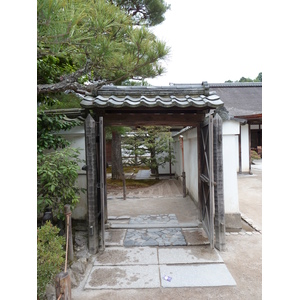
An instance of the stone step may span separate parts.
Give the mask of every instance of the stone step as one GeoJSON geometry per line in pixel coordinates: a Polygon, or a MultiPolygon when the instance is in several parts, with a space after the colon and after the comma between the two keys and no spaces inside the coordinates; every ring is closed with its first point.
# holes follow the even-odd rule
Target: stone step
{"type": "Polygon", "coordinates": [[[189,222],[191,223],[187,223],[167,224],[163,223],[147,224],[131,224],[111,223],[109,227],[106,228],[117,229],[140,229],[159,228],[202,228],[202,223],[200,222],[189,222]]]}

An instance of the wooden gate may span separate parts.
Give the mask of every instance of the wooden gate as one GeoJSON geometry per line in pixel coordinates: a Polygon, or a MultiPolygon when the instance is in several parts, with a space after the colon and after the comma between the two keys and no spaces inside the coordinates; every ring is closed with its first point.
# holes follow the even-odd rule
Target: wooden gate
{"type": "Polygon", "coordinates": [[[106,181],[105,160],[105,140],[103,124],[103,119],[101,116],[97,124],[90,114],[85,121],[85,138],[86,158],[87,184],[87,195],[88,217],[88,242],[89,252],[92,254],[97,254],[99,247],[104,250],[105,248],[105,223],[107,215],[106,204],[106,196],[105,185],[106,181]]]}
{"type": "Polygon", "coordinates": [[[199,197],[200,220],[207,235],[210,243],[211,248],[214,248],[214,183],[213,160],[213,115],[209,115],[208,121],[198,127],[198,142],[199,146],[198,150],[199,178],[199,185],[198,189],[199,197]]]}

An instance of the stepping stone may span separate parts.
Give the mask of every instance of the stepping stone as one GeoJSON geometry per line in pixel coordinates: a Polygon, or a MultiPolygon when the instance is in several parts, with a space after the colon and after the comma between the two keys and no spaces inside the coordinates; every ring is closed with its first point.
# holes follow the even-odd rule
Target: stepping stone
{"type": "Polygon", "coordinates": [[[160,268],[161,283],[163,287],[167,288],[168,287],[172,288],[183,287],[202,287],[225,286],[235,286],[236,283],[229,271],[224,263],[218,264],[210,264],[188,265],[161,265],[160,268]],[[171,280],[165,280],[165,276],[169,276],[166,278],[171,278],[171,280]]]}
{"type": "Polygon", "coordinates": [[[84,288],[87,289],[129,289],[160,288],[159,271],[159,267],[154,265],[148,266],[139,266],[108,266],[104,267],[100,266],[94,266],[89,276],[86,284],[84,288]]]}
{"type": "Polygon", "coordinates": [[[157,249],[148,247],[144,247],[140,248],[137,247],[133,248],[113,247],[109,247],[105,249],[104,253],[99,253],[96,257],[94,264],[95,266],[122,265],[153,265],[158,264],[157,249]]]}
{"type": "Polygon", "coordinates": [[[224,261],[219,254],[215,249],[210,249],[210,247],[200,247],[194,248],[196,247],[185,246],[187,247],[178,248],[158,249],[159,263],[164,265],[165,264],[179,264],[198,263],[196,264],[203,263],[221,263],[224,261]]]}
{"type": "Polygon", "coordinates": [[[114,230],[109,230],[105,231],[105,244],[108,246],[121,246],[123,245],[123,241],[126,233],[126,230],[122,229],[112,229],[114,230]]]}

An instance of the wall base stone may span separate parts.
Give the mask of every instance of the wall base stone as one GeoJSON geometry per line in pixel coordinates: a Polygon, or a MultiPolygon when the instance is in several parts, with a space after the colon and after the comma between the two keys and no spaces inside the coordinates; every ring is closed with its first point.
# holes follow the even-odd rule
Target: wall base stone
{"type": "Polygon", "coordinates": [[[226,230],[234,230],[238,231],[242,229],[242,223],[241,214],[239,213],[225,213],[225,226],[226,230]]]}

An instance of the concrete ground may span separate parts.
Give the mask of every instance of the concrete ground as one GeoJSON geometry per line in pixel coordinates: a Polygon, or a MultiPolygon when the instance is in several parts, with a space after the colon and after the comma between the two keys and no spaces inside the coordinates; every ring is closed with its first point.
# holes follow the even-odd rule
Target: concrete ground
{"type": "MultiPolygon", "coordinates": [[[[94,264],[88,267],[85,279],[79,287],[72,290],[72,300],[83,299],[91,300],[104,299],[173,299],[262,299],[262,200],[261,196],[262,186],[262,166],[261,161],[257,161],[252,167],[253,175],[243,174],[238,175],[239,202],[242,215],[252,226],[245,231],[226,234],[226,250],[221,252],[214,250],[222,258],[222,265],[226,266],[236,284],[235,286],[201,287],[167,287],[168,281],[162,281],[163,285],[154,285],[150,288],[130,288],[130,284],[127,288],[109,289],[86,289],[90,284],[94,284],[89,276],[93,268],[104,266],[103,261],[99,263],[99,255],[94,257],[94,264]]],[[[131,191],[126,201],[120,199],[121,194],[109,192],[108,209],[109,215],[118,216],[136,216],[142,214],[168,214],[175,213],[179,222],[193,222],[197,220],[197,215],[194,204],[187,196],[184,201],[180,194],[180,187],[176,182],[164,181],[147,191],[142,189],[131,191]],[[165,201],[163,196],[170,193],[174,194],[165,201]],[[170,184],[175,186],[170,189],[170,184]],[[149,206],[151,196],[151,206],[149,206]]],[[[157,251],[158,255],[163,250],[171,254],[167,247],[153,247],[151,251],[157,251]]],[[[184,275],[182,269],[176,269],[174,278],[184,275]]],[[[195,245],[193,249],[200,253],[203,246],[195,245]]],[[[136,275],[132,272],[131,277],[136,281],[136,275]]],[[[147,272],[157,272],[149,267],[147,272]]],[[[179,251],[188,251],[188,247],[184,249],[179,251]]],[[[120,267],[120,272],[125,271],[120,267]]],[[[186,254],[182,254],[186,259],[186,254]]]]}

